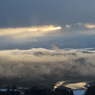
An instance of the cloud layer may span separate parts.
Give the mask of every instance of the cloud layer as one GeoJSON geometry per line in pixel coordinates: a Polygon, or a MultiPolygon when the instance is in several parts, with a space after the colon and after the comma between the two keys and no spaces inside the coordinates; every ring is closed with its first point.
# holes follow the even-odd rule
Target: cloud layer
{"type": "Polygon", "coordinates": [[[42,0],[40,1],[28,0],[29,1],[23,0],[19,1],[19,0],[14,1],[10,0],[8,1],[0,1],[0,10],[1,14],[0,19],[0,27],[25,27],[29,26],[46,25],[51,25],[49,24],[57,25],[61,25],[59,26],[73,24],[78,22],[87,23],[95,23],[94,19],[95,15],[94,10],[95,6],[94,5],[95,1],[94,0],[90,1],[89,0],[83,1],[82,0],[78,1],[73,0],[73,1],[61,0],[60,1],[56,0],[52,0],[46,1],[42,0]]]}
{"type": "Polygon", "coordinates": [[[94,75],[95,73],[95,65],[94,61],[95,55],[95,51],[93,50],[86,50],[88,49],[82,50],[65,50],[59,49],[55,47],[54,49],[50,50],[42,48],[35,49],[35,48],[28,50],[4,50],[0,51],[0,79],[5,78],[5,80],[8,79],[17,79],[21,80],[18,82],[20,85],[20,82],[23,83],[25,82],[27,85],[29,81],[30,83],[29,85],[33,84],[33,83],[37,84],[41,83],[48,86],[53,85],[57,82],[60,81],[76,82],[85,81],[94,81],[95,77],[94,75]]]}

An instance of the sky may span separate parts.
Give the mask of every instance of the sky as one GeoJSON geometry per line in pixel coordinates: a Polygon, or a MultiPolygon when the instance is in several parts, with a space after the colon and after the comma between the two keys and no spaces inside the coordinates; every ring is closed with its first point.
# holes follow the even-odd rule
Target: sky
{"type": "Polygon", "coordinates": [[[95,47],[95,42],[94,44],[95,36],[95,11],[94,13],[95,5],[94,7],[95,0],[74,0],[70,1],[66,0],[41,0],[40,1],[36,0],[15,0],[17,1],[10,0],[6,1],[4,0],[0,0],[0,44],[0,49],[23,49],[40,48],[38,47],[47,48],[51,48],[53,44],[60,48],[84,48],[95,47]],[[46,44],[47,42],[48,44],[48,45],[46,44]]]}
{"type": "Polygon", "coordinates": [[[55,85],[58,81],[59,84],[64,82],[67,83],[71,83],[67,85],[69,85],[73,83],[78,84],[77,82],[82,83],[80,82],[85,83],[91,82],[95,83],[95,49],[95,0],[0,0],[0,84],[3,83],[9,84],[8,83],[28,86],[35,85],[46,85],[50,87],[55,85]]]}

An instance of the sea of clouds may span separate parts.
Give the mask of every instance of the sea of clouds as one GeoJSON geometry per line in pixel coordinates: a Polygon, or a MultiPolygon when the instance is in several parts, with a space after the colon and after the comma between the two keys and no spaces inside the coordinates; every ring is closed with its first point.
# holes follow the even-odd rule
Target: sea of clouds
{"type": "Polygon", "coordinates": [[[53,47],[52,49],[38,48],[34,48],[27,50],[17,50],[19,49],[11,50],[1,50],[0,53],[0,80],[2,83],[5,82],[7,83],[11,81],[9,81],[7,80],[16,81],[12,83],[27,85],[42,85],[53,86],[56,82],[60,81],[64,81],[72,83],[79,82],[87,82],[94,81],[95,79],[95,75],[94,77],[95,71],[95,50],[90,48],[88,49],[60,49],[54,46],[53,47]]]}

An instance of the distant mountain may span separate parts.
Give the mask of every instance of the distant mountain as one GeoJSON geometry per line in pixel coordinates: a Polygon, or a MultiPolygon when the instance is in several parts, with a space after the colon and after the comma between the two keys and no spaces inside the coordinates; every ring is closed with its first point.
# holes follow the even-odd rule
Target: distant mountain
{"type": "Polygon", "coordinates": [[[4,43],[0,45],[0,48],[1,50],[6,49],[4,50],[9,49],[26,49],[37,48],[42,47],[40,48],[45,48],[50,49],[52,46],[53,45],[57,46],[59,48],[94,48],[95,46],[95,37],[85,37],[87,38],[81,37],[67,38],[61,38],[63,37],[59,38],[47,39],[40,39],[37,41],[32,41],[32,40],[27,42],[19,43],[5,43],[4,45],[4,43]]]}

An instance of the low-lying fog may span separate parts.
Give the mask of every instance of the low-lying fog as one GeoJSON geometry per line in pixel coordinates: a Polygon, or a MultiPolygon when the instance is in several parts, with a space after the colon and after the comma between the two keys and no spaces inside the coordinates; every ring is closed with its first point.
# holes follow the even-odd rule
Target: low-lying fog
{"type": "Polygon", "coordinates": [[[38,48],[34,48],[27,50],[17,50],[19,49],[11,50],[1,50],[0,53],[0,84],[15,84],[25,86],[31,86],[42,85],[50,87],[53,87],[56,82],[61,81],[66,81],[67,83],[86,82],[94,82],[95,78],[95,50],[93,49],[60,49],[56,47],[53,47],[53,49],[38,48]]]}

